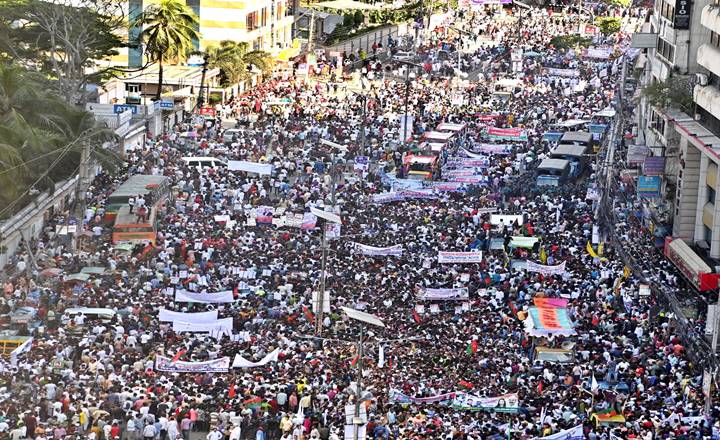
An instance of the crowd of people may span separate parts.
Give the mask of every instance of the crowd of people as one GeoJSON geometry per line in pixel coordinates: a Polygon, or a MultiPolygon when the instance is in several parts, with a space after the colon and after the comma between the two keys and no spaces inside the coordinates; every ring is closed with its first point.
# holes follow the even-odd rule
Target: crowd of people
{"type": "MultiPolygon", "coordinates": [[[[585,197],[598,172],[591,166],[577,182],[551,188],[534,185],[533,170],[553,146],[544,134],[567,120],[588,119],[613,103],[628,35],[620,33],[596,45],[610,48],[605,57],[551,45],[552,37],[571,32],[578,22],[540,9],[525,10],[522,25],[498,8],[456,13],[452,20],[474,40],[473,28],[490,35],[465,61],[484,70],[476,82],[418,72],[412,83],[381,77],[358,79],[362,86],[325,87],[307,78],[274,78],[216,108],[220,117],[210,126],[180,126],[127,155],[125,166],[117,174],[99,173],[89,191],[85,229],[99,231],[78,253],[52,232],[43,232],[34,256],[41,266],[63,269],[57,276],[43,276],[29,267],[4,283],[3,311],[10,313],[23,306],[35,307],[40,325],[21,329],[34,337],[31,348],[3,362],[0,438],[69,439],[353,439],[352,417],[359,394],[362,424],[359,439],[502,439],[506,438],[701,439],[712,437],[717,413],[703,414],[702,368],[690,361],[683,338],[671,316],[653,296],[640,295],[640,281],[611,246],[598,246],[594,201],[585,197]],[[109,239],[109,195],[131,175],[166,175],[172,190],[157,204],[143,203],[158,222],[154,245],[118,246],[109,239]],[[441,154],[486,159],[460,173],[442,169],[440,183],[404,179],[406,158],[421,151],[422,136],[443,122],[465,125],[441,154]],[[572,332],[539,335],[528,329],[534,304],[556,301],[565,304],[572,332]],[[232,166],[197,167],[187,156],[209,157],[273,167],[271,173],[239,171],[232,166]],[[481,262],[449,263],[438,260],[439,252],[480,253],[481,262]],[[384,328],[351,319],[342,307],[376,315],[384,328]],[[488,128],[521,129],[524,136],[502,140],[489,138],[488,128]],[[461,293],[460,301],[427,298],[428,289],[461,293]],[[409,143],[400,122],[407,109],[414,119],[409,143]],[[468,408],[462,403],[474,398],[496,402],[497,406],[468,408]],[[222,132],[240,117],[243,125],[226,143],[222,132]],[[218,318],[213,327],[183,320],[198,319],[204,313],[218,318]],[[541,348],[563,355],[553,361],[540,358],[541,348]],[[509,58],[511,48],[525,53],[518,65],[509,58]],[[339,227],[313,209],[340,216],[339,227]],[[99,268],[79,278],[70,276],[88,267],[99,268]],[[494,221],[496,216],[515,216],[512,221],[494,221]],[[323,291],[328,304],[313,301],[323,291]],[[529,262],[545,269],[529,270],[529,262]]],[[[416,49],[432,60],[441,40],[453,40],[445,34],[416,49]]],[[[65,224],[67,212],[53,220],[65,224]]]]}

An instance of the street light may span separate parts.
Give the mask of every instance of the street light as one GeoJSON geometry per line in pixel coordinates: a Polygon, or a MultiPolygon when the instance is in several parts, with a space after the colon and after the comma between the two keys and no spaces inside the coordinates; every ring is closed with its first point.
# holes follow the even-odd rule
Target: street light
{"type": "MultiPolygon", "coordinates": [[[[354,414],[353,423],[353,440],[359,440],[360,425],[364,424],[360,416],[360,408],[362,392],[362,374],[363,352],[363,346],[364,326],[360,325],[360,333],[358,341],[358,352],[356,388],[356,393],[354,414]]],[[[368,313],[346,307],[341,307],[345,314],[350,318],[366,324],[385,328],[385,325],[379,317],[368,313]]]]}
{"type": "MultiPolygon", "coordinates": [[[[407,138],[408,118],[409,120],[408,111],[409,93],[410,89],[411,79],[415,79],[418,75],[414,72],[411,72],[408,67],[405,71],[405,98],[404,111],[403,122],[404,120],[403,129],[403,143],[407,145],[407,138]]],[[[418,64],[410,62],[397,60],[400,64],[417,68],[422,68],[422,66],[418,64]]]]}

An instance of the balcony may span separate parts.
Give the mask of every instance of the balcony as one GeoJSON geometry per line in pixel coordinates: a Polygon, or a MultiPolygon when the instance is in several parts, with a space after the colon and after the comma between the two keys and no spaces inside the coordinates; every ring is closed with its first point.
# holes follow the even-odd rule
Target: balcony
{"type": "Polygon", "coordinates": [[[697,63],[704,67],[710,71],[714,74],[720,76],[720,49],[710,44],[707,43],[700,46],[697,51],[697,63]]]}
{"type": "Polygon", "coordinates": [[[707,5],[702,9],[701,16],[701,24],[710,30],[720,34],[720,6],[711,3],[707,5]]]}
{"type": "MultiPolygon", "coordinates": [[[[697,84],[694,88],[693,98],[697,105],[701,107],[718,119],[720,119],[720,90],[712,85],[702,86],[697,84]]],[[[720,63],[720,59],[716,59],[716,63],[720,63]]]]}

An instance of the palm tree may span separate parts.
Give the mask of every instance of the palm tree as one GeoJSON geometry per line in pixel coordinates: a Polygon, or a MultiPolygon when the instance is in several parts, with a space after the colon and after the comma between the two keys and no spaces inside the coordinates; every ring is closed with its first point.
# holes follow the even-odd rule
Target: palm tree
{"type": "Polygon", "coordinates": [[[192,49],[192,40],[200,38],[197,30],[199,23],[198,18],[191,9],[180,0],[161,0],[159,4],[154,4],[147,7],[137,21],[136,25],[143,28],[139,36],[140,41],[145,43],[148,56],[151,62],[157,62],[159,67],[158,76],[158,87],[156,95],[157,101],[161,98],[163,79],[163,62],[178,62],[183,60],[192,49]]]}
{"type": "Polygon", "coordinates": [[[250,69],[254,67],[260,70],[265,74],[269,73],[272,69],[273,65],[273,60],[270,54],[266,52],[257,50],[249,51],[249,45],[245,42],[237,42],[228,40],[220,41],[220,46],[211,46],[206,49],[208,66],[209,68],[220,68],[224,79],[224,83],[230,85],[235,84],[250,77],[250,69]]]}

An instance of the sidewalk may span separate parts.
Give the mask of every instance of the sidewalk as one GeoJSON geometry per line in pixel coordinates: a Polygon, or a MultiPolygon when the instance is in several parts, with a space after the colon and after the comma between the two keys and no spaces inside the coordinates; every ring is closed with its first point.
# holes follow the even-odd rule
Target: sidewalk
{"type": "Polygon", "coordinates": [[[336,51],[341,53],[345,51],[349,54],[356,51],[361,48],[367,52],[371,52],[374,43],[382,44],[386,48],[388,41],[388,36],[392,36],[394,40],[413,31],[409,24],[399,24],[397,25],[391,25],[379,28],[367,33],[331,46],[321,46],[327,51],[336,51]]]}

